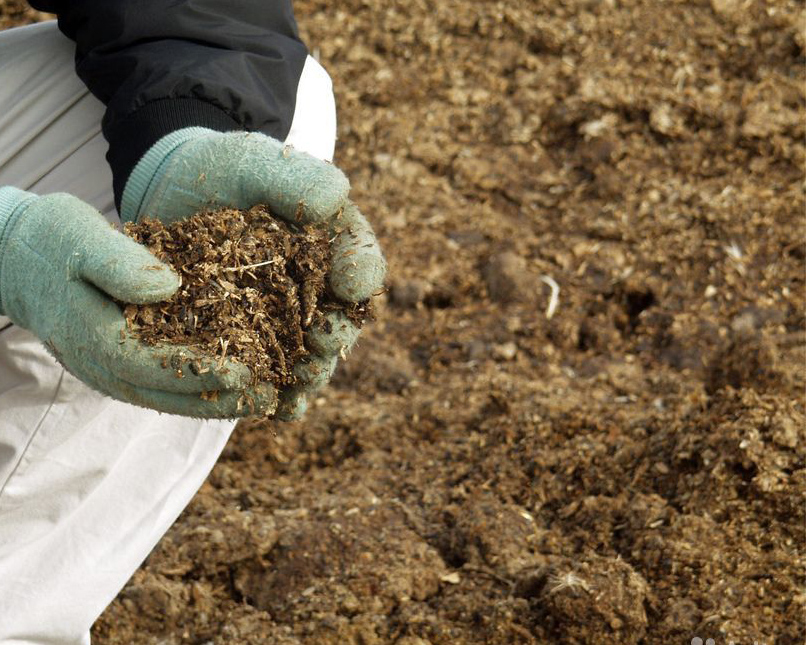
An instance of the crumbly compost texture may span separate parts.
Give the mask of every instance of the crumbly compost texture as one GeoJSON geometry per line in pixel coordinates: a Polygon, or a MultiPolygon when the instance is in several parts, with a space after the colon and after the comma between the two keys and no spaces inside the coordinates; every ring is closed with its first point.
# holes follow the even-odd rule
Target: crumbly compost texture
{"type": "Polygon", "coordinates": [[[325,287],[325,278],[330,266],[329,246],[326,231],[315,227],[295,227],[273,217],[265,207],[257,206],[247,211],[228,209],[198,214],[167,226],[154,218],[126,225],[126,233],[147,247],[162,260],[172,265],[181,276],[182,286],[169,301],[145,305],[126,304],[124,312],[129,329],[145,343],[166,342],[187,345],[223,359],[232,359],[250,367],[255,381],[271,381],[278,385],[294,384],[292,369],[297,361],[308,353],[304,343],[306,330],[319,321],[323,312],[343,308],[352,318],[360,321],[363,308],[340,303],[330,296],[325,287]]]}
{"type": "Polygon", "coordinates": [[[388,262],[390,291],[377,299],[377,319],[311,406],[303,423],[243,420],[193,501],[92,629],[92,645],[689,645],[694,639],[719,645],[806,644],[804,561],[806,466],[806,289],[804,223],[806,7],[796,0],[616,1],[566,0],[294,1],[301,39],[318,45],[339,97],[338,166],[352,179],[351,200],[366,206],[388,262]],[[560,286],[553,315],[547,315],[554,291],[543,275],[560,286]]]}

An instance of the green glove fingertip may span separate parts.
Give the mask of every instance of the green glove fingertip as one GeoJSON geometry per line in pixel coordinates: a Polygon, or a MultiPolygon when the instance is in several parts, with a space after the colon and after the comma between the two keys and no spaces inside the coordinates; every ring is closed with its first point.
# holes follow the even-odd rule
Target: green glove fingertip
{"type": "Polygon", "coordinates": [[[295,421],[301,419],[307,411],[308,406],[306,394],[296,388],[282,392],[279,398],[279,403],[274,416],[277,419],[281,421],[295,421]]]}
{"type": "Polygon", "coordinates": [[[351,302],[360,302],[367,299],[381,288],[386,274],[386,263],[372,229],[370,225],[354,204],[350,201],[339,218],[334,218],[331,228],[338,235],[331,248],[332,265],[328,279],[332,291],[340,299],[351,302]]]}
{"type": "Polygon", "coordinates": [[[293,371],[299,382],[302,389],[307,391],[320,389],[326,385],[334,373],[338,360],[336,356],[327,357],[315,356],[309,356],[297,362],[294,367],[293,371]]]}
{"type": "Polygon", "coordinates": [[[169,265],[161,261],[144,247],[116,231],[109,229],[114,235],[110,235],[95,248],[95,252],[84,257],[79,270],[81,276],[121,302],[140,304],[159,302],[169,299],[181,286],[181,278],[169,265]]]}
{"type": "Polygon", "coordinates": [[[357,340],[361,331],[343,312],[335,311],[327,314],[308,334],[306,341],[312,352],[324,356],[337,356],[351,349],[357,340]]]}

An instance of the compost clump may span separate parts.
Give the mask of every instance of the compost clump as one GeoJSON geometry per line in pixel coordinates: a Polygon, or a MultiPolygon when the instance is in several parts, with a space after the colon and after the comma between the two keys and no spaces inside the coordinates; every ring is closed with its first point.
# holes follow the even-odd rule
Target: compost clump
{"type": "Polygon", "coordinates": [[[231,359],[250,367],[255,382],[271,381],[278,386],[294,385],[295,379],[292,370],[295,363],[309,353],[305,345],[305,333],[315,325],[326,324],[323,314],[340,309],[359,326],[369,314],[369,302],[354,304],[339,301],[328,292],[326,281],[331,262],[327,230],[312,226],[300,226],[275,218],[264,205],[247,210],[227,209],[201,213],[168,225],[150,218],[126,225],[125,232],[175,269],[182,279],[181,287],[169,301],[144,305],[126,304],[123,309],[128,329],[146,344],[166,343],[186,345],[220,360],[231,359]]]}

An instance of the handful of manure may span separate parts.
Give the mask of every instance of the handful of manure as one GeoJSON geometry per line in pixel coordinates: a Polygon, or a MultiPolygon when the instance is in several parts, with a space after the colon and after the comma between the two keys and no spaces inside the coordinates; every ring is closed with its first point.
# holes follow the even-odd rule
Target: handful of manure
{"type": "Polygon", "coordinates": [[[131,333],[147,344],[166,343],[186,345],[224,361],[233,360],[250,368],[254,382],[271,381],[278,387],[294,385],[296,379],[292,371],[294,364],[309,353],[305,345],[305,331],[317,324],[325,324],[324,313],[340,310],[359,327],[370,314],[369,302],[349,303],[338,300],[326,288],[326,278],[331,264],[328,231],[312,226],[296,226],[273,217],[265,207],[257,206],[247,211],[228,209],[204,213],[167,225],[153,218],[126,225],[125,232],[175,269],[183,282],[171,300],[149,305],[124,304],[124,316],[131,333]]]}

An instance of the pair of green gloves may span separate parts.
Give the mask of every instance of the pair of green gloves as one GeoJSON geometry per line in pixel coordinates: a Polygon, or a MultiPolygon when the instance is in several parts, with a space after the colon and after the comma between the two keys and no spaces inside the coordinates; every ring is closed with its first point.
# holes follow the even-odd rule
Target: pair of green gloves
{"type": "MultiPolygon", "coordinates": [[[[139,304],[168,300],[181,285],[177,274],[143,247],[110,226],[97,210],[69,194],[38,196],[12,187],[0,188],[0,311],[20,326],[33,332],[71,373],[96,390],[120,400],[164,412],[203,418],[234,418],[250,414],[273,414],[282,419],[297,419],[305,412],[307,395],[329,381],[338,357],[354,345],[360,331],[342,315],[332,313],[328,324],[312,330],[305,341],[311,353],[295,367],[298,385],[278,392],[270,382],[253,385],[249,369],[234,361],[221,362],[178,345],[147,346],[129,336],[122,313],[112,299],[139,304]],[[176,369],[193,361],[210,369],[183,369],[183,378],[177,378],[176,369]],[[202,399],[202,392],[219,391],[217,400],[202,399]]],[[[121,216],[124,222],[147,216],[169,223],[206,209],[228,207],[243,209],[265,203],[274,214],[288,220],[331,227],[333,265],[328,278],[331,292],[344,301],[361,302],[382,286],[386,266],[370,225],[347,198],[350,183],[337,168],[261,134],[240,132],[220,133],[202,128],[186,128],[163,137],[141,159],[129,177],[122,197],[121,216]]]]}

